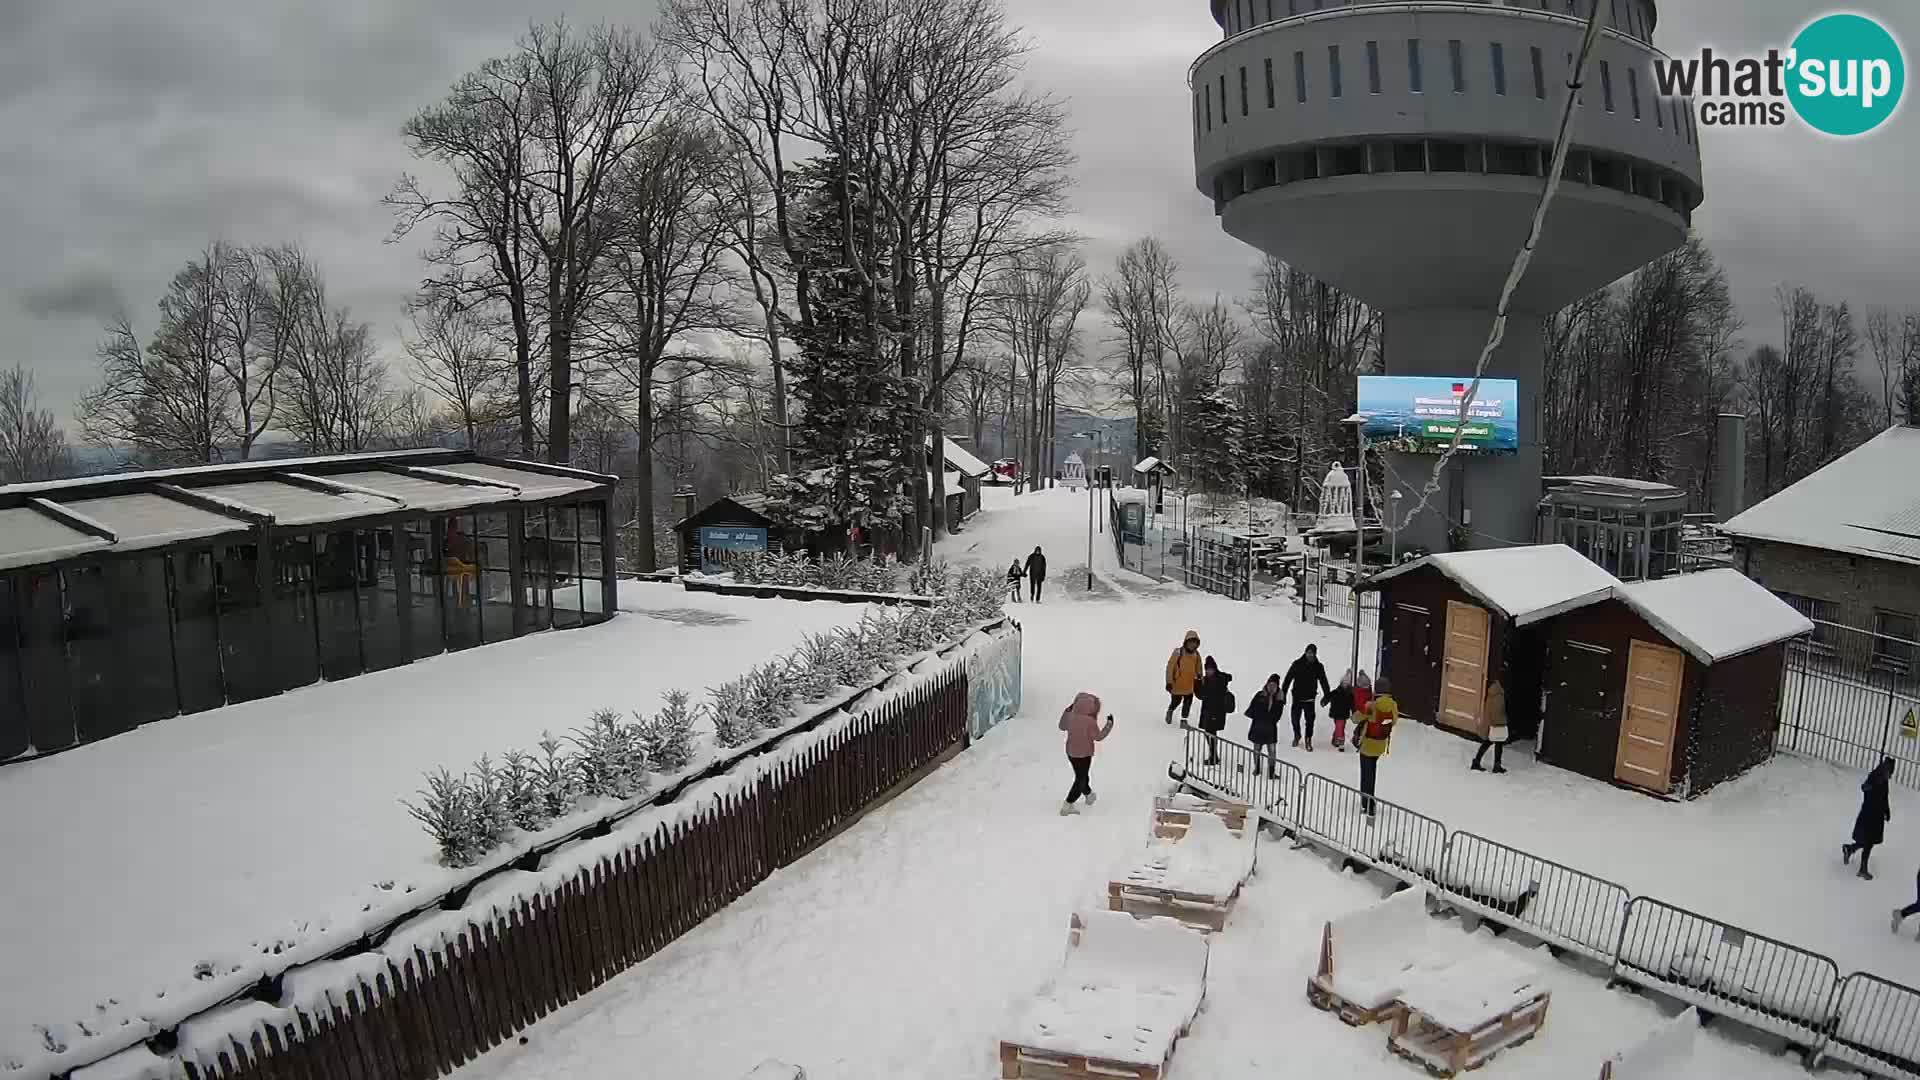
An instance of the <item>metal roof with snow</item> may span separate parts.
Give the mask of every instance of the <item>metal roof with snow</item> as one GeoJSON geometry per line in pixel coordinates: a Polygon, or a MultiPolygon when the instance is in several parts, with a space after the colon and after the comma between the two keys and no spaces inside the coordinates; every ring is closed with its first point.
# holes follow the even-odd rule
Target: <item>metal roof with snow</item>
{"type": "Polygon", "coordinates": [[[1609,598],[1620,583],[1614,576],[1564,544],[1550,544],[1443,553],[1423,557],[1368,578],[1359,587],[1363,592],[1374,589],[1384,582],[1430,565],[1486,605],[1522,626],[1609,598]]]}
{"type": "Polygon", "coordinates": [[[1911,526],[1920,522],[1920,427],[1893,427],[1727,521],[1720,530],[1735,537],[1778,542],[1904,563],[1920,564],[1920,537],[1911,526]]]}
{"type": "Polygon", "coordinates": [[[1164,463],[1156,456],[1148,456],[1135,464],[1132,468],[1133,472],[1144,475],[1157,471],[1161,471],[1169,474],[1174,472],[1171,466],[1164,463]]]}
{"type": "Polygon", "coordinates": [[[430,514],[611,491],[617,478],[545,463],[487,460],[465,451],[431,449],[318,457],[274,459],[181,468],[114,473],[49,482],[0,486],[0,570],[238,534],[265,528],[320,526],[410,512],[430,514]]]}
{"type": "Polygon", "coordinates": [[[1615,591],[1620,600],[1700,662],[1710,664],[1729,659],[1814,630],[1813,622],[1762,586],[1731,568],[1721,568],[1620,585],[1615,591]]]}
{"type": "Polygon", "coordinates": [[[969,452],[954,442],[951,438],[943,437],[943,457],[948,469],[956,471],[970,478],[976,478],[984,476],[991,471],[989,467],[969,452]]]}

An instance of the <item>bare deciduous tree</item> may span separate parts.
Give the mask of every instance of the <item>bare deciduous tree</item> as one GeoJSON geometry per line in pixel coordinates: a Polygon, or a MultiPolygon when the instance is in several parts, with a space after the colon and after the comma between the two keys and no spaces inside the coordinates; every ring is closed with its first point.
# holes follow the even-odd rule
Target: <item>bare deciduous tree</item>
{"type": "Polygon", "coordinates": [[[21,365],[0,370],[0,485],[55,479],[72,473],[73,462],[65,437],[52,412],[40,406],[33,375],[21,365]]]}
{"type": "Polygon", "coordinates": [[[508,362],[493,353],[496,343],[474,312],[463,308],[457,296],[423,300],[413,311],[413,332],[404,345],[414,364],[414,376],[426,392],[444,406],[468,449],[492,449],[486,433],[513,414],[514,396],[508,362]]]}
{"type": "Polygon", "coordinates": [[[1116,262],[1113,274],[1100,283],[1102,307],[1118,333],[1118,349],[1115,358],[1123,379],[1123,394],[1133,409],[1135,421],[1135,461],[1166,450],[1161,444],[1166,421],[1159,411],[1162,391],[1158,384],[1168,351],[1176,347],[1174,326],[1179,308],[1178,265],[1157,238],[1148,235],[1128,245],[1116,262]]]}

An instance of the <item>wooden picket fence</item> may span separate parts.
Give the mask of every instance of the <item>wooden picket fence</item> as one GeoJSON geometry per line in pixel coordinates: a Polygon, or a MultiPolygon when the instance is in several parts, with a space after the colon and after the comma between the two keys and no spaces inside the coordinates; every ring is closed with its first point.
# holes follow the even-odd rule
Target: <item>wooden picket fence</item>
{"type": "Polygon", "coordinates": [[[224,1047],[180,1051],[189,1080],[419,1080],[446,1075],[668,944],[856,820],[865,809],[966,742],[969,698],[965,664],[958,664],[930,683],[905,693],[769,770],[749,789],[720,797],[680,822],[581,870],[554,891],[524,897],[470,921],[444,945],[388,959],[385,968],[331,992],[326,1009],[286,1009],[279,1018],[226,1034],[224,1047]]]}

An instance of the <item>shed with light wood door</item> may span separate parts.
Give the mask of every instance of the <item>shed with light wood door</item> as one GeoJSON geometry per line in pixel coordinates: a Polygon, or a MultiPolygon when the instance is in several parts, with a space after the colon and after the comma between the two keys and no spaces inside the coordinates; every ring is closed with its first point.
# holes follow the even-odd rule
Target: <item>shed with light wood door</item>
{"type": "Polygon", "coordinates": [[[1789,605],[1733,569],[1717,569],[1619,586],[1612,596],[1550,620],[1547,705],[1535,753],[1546,762],[1593,777],[1676,798],[1691,798],[1764,762],[1773,752],[1787,641],[1812,630],[1812,624],[1789,605]]]}
{"type": "Polygon", "coordinates": [[[1381,671],[1388,675],[1402,715],[1477,739],[1488,732],[1483,700],[1489,680],[1500,679],[1505,687],[1510,737],[1531,739],[1538,727],[1542,685],[1547,671],[1547,626],[1554,617],[1609,598],[1620,582],[1567,546],[1555,544],[1457,552],[1428,556],[1373,576],[1359,588],[1381,593],[1381,671]]]}

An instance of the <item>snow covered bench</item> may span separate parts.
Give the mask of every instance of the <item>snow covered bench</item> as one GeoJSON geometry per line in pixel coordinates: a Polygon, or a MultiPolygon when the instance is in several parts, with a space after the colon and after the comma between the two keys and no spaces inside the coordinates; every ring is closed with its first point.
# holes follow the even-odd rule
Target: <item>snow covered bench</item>
{"type": "Polygon", "coordinates": [[[1689,1007],[1626,1050],[1617,1053],[1602,1064],[1598,1080],[1690,1080],[1696,1073],[1691,1065],[1700,1019],[1697,1008],[1689,1007]]]}
{"type": "Polygon", "coordinates": [[[1140,860],[1109,882],[1109,909],[1139,917],[1168,916],[1201,931],[1221,931],[1243,885],[1254,869],[1258,829],[1243,826],[1237,836],[1222,817],[1206,812],[1194,812],[1176,835],[1152,841],[1140,860]]]}
{"type": "Polygon", "coordinates": [[[1307,983],[1307,998],[1316,1008],[1337,1013],[1344,1022],[1358,1027],[1395,1016],[1399,996],[1422,972],[1447,967],[1461,953],[1460,934],[1437,928],[1427,914],[1425,890],[1410,887],[1377,904],[1325,923],[1317,970],[1307,983]]]}
{"type": "Polygon", "coordinates": [[[1136,919],[1122,912],[1093,911],[1076,917],[1062,969],[1038,991],[1000,1042],[1002,1078],[1082,1078],[1158,1080],[1167,1065],[1177,1039],[1187,1031],[1199,1009],[1204,993],[1209,939],[1169,918],[1136,919]]]}
{"type": "Polygon", "coordinates": [[[1425,1067],[1433,1076],[1450,1077],[1480,1066],[1503,1050],[1531,1039],[1544,1024],[1551,994],[1541,983],[1539,971],[1530,964],[1490,950],[1480,950],[1445,966],[1415,973],[1399,996],[1388,1049],[1425,1067]]]}
{"type": "Polygon", "coordinates": [[[1251,808],[1248,804],[1226,800],[1209,799],[1201,796],[1183,793],[1168,797],[1157,797],[1154,802],[1154,835],[1163,838],[1179,839],[1185,833],[1196,814],[1217,816],[1236,836],[1244,831],[1251,808]]]}

